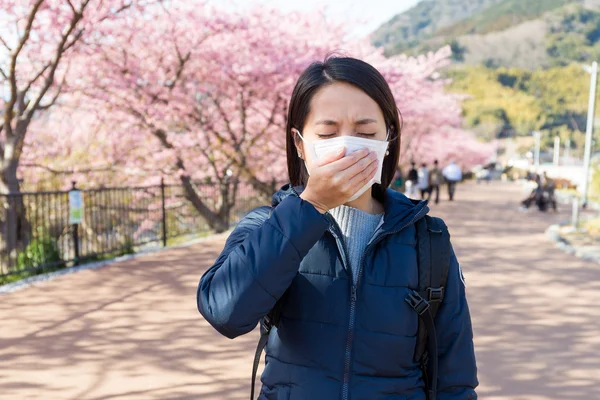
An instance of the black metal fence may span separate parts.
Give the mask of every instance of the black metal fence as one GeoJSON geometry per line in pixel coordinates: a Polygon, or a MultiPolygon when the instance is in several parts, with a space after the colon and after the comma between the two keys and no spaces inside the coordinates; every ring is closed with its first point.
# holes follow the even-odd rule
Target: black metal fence
{"type": "MultiPolygon", "coordinates": [[[[69,191],[22,193],[14,195],[1,195],[0,223],[2,230],[0,237],[0,276],[37,272],[135,252],[151,247],[166,246],[169,239],[190,235],[198,235],[212,231],[208,220],[201,215],[186,197],[184,187],[180,185],[167,185],[163,184],[154,186],[118,188],[106,188],[80,191],[83,205],[80,224],[70,224],[69,191]]],[[[238,183],[235,198],[230,202],[234,207],[227,207],[225,219],[228,225],[235,223],[253,208],[270,203],[270,198],[244,183],[238,183]]],[[[218,184],[198,183],[193,187],[203,203],[211,210],[219,209],[222,196],[218,184]]]]}

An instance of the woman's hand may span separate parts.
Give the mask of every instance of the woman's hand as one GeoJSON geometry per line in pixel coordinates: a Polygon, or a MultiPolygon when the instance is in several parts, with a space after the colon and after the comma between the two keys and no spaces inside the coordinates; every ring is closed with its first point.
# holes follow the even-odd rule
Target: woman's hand
{"type": "Polygon", "coordinates": [[[322,215],[331,209],[346,203],[354,194],[372,179],[376,172],[378,166],[376,153],[363,149],[357,151],[344,157],[345,149],[344,148],[327,155],[310,170],[310,175],[307,186],[300,197],[306,201],[310,202],[322,215]]]}

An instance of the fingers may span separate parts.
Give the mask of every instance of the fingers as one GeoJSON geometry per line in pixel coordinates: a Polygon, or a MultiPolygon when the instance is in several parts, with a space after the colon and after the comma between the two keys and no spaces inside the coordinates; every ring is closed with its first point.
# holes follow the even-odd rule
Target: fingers
{"type": "Polygon", "coordinates": [[[371,152],[367,157],[362,158],[358,161],[346,169],[341,173],[344,178],[349,180],[355,176],[369,167],[373,164],[377,165],[377,155],[375,152],[371,152]]]}
{"type": "Polygon", "coordinates": [[[378,168],[378,162],[372,162],[368,167],[356,174],[348,181],[349,187],[349,191],[353,193],[369,182],[375,174],[378,168]]]}
{"type": "Polygon", "coordinates": [[[340,172],[345,170],[352,166],[365,157],[369,156],[369,152],[368,149],[361,149],[357,151],[350,154],[349,155],[338,160],[330,163],[325,167],[327,172],[334,173],[340,172]]]}
{"type": "Polygon", "coordinates": [[[344,158],[345,152],[345,147],[336,150],[329,153],[325,154],[321,160],[319,160],[318,165],[319,167],[332,163],[341,159],[344,158]]]}

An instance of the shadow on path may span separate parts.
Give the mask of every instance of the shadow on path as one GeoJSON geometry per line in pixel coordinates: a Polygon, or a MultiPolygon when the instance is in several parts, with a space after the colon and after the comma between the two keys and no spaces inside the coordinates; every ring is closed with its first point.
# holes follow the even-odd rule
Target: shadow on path
{"type": "MultiPolygon", "coordinates": [[[[103,400],[140,399],[244,399],[248,396],[251,364],[257,337],[257,331],[232,341],[220,336],[199,315],[195,306],[195,292],[199,277],[217,256],[223,245],[222,236],[187,248],[174,249],[101,268],[69,275],[0,297],[0,399],[103,400]]],[[[574,258],[554,248],[544,235],[545,228],[555,221],[568,218],[567,207],[561,215],[517,212],[520,189],[510,184],[459,186],[458,201],[434,206],[432,214],[444,217],[450,227],[454,245],[465,274],[475,330],[481,385],[479,392],[482,399],[503,400],[600,399],[600,274],[598,265],[574,258]]]]}

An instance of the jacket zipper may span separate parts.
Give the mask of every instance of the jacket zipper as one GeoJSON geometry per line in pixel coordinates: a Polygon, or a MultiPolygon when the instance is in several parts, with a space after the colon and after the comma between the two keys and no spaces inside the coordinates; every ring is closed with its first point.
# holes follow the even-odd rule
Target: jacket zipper
{"type": "Polygon", "coordinates": [[[424,215],[427,213],[427,209],[423,208],[407,223],[397,230],[384,233],[377,236],[367,246],[360,260],[356,286],[353,280],[351,282],[351,293],[350,316],[346,347],[345,356],[345,368],[342,395],[343,400],[349,400],[349,384],[350,372],[351,350],[354,332],[355,319],[357,296],[357,290],[362,274],[364,261],[365,257],[373,246],[381,241],[387,236],[396,234],[413,224],[424,215]]]}
{"type": "MultiPolygon", "coordinates": [[[[357,289],[362,275],[363,265],[365,257],[373,246],[389,235],[397,234],[398,233],[415,222],[427,213],[427,209],[423,208],[407,223],[400,228],[394,231],[384,233],[377,236],[368,244],[360,260],[356,286],[354,283],[351,267],[347,259],[347,253],[344,241],[338,233],[339,227],[331,215],[327,213],[328,218],[334,227],[329,229],[335,239],[339,251],[342,256],[342,263],[349,276],[351,288],[349,325],[346,344],[345,355],[345,363],[344,378],[342,394],[342,400],[349,400],[349,383],[350,375],[351,349],[353,341],[357,298],[357,289]]],[[[299,197],[299,195],[292,186],[292,192],[299,197]]]]}

